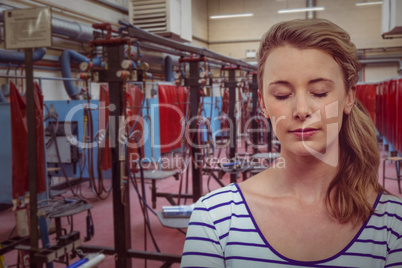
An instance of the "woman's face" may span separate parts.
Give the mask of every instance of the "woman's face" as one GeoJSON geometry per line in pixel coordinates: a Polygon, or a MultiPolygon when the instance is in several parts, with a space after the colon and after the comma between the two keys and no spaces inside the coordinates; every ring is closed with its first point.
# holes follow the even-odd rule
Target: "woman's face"
{"type": "Polygon", "coordinates": [[[325,154],[329,148],[338,148],[338,136],[342,123],[343,113],[349,114],[354,104],[355,91],[351,89],[347,95],[345,88],[342,71],[338,63],[327,53],[317,49],[298,49],[287,45],[273,49],[268,56],[264,65],[263,84],[261,103],[267,117],[271,119],[274,131],[281,143],[282,149],[297,155],[309,155],[317,153],[318,157],[325,154]]]}

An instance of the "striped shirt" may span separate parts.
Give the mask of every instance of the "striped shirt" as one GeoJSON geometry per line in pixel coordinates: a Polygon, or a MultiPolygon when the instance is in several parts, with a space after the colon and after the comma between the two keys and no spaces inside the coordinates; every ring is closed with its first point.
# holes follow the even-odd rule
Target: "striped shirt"
{"type": "Polygon", "coordinates": [[[402,267],[402,199],[388,194],[380,193],[374,205],[375,212],[363,225],[351,242],[339,253],[327,259],[309,262],[292,260],[278,253],[263,236],[251,213],[240,189],[237,184],[232,184],[214,191],[203,197],[198,201],[190,219],[182,258],[181,267],[237,267],[241,268],[248,267],[356,267],[402,267]]]}

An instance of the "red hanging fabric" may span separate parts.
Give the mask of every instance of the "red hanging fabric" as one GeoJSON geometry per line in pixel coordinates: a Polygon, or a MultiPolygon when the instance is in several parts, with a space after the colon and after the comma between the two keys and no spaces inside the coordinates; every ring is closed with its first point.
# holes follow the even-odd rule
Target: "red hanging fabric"
{"type": "MultiPolygon", "coordinates": [[[[126,121],[127,127],[127,131],[131,131],[136,138],[142,138],[139,141],[141,147],[142,157],[145,157],[144,150],[144,145],[145,141],[143,126],[143,119],[140,115],[142,104],[143,94],[138,86],[128,85],[126,93],[126,103],[127,107],[126,111],[127,119],[126,117],[127,123],[126,121]],[[141,135],[135,134],[135,132],[141,133],[141,135]]],[[[129,144],[128,153],[128,161],[132,162],[138,159],[138,143],[134,140],[130,140],[129,144]]],[[[134,165],[130,165],[130,169],[134,172],[134,165]]]]}
{"type": "Polygon", "coordinates": [[[10,83],[10,104],[11,126],[12,164],[12,195],[13,199],[23,196],[29,188],[28,181],[28,153],[27,149],[28,145],[27,137],[26,116],[26,104],[13,83],[10,83]]]}
{"type": "MultiPolygon", "coordinates": [[[[228,116],[229,108],[229,94],[228,90],[224,90],[222,98],[222,114],[224,114],[227,116],[228,116]]],[[[221,124],[220,128],[222,129],[226,129],[229,127],[229,123],[228,118],[224,119],[221,119],[221,124]]]]}
{"type": "MultiPolygon", "coordinates": [[[[143,122],[142,117],[138,117],[140,113],[143,98],[143,94],[138,86],[128,85],[126,93],[126,104],[127,108],[126,111],[126,122],[127,132],[130,131],[134,124],[135,124],[134,131],[139,131],[142,136],[143,130],[143,122]],[[136,124],[134,123],[138,120],[136,124]]],[[[103,85],[100,87],[99,110],[99,130],[105,130],[108,123],[109,115],[109,90],[107,85],[103,85]]],[[[105,147],[103,148],[101,169],[104,170],[110,169],[112,165],[111,160],[111,155],[109,139],[107,139],[105,143],[105,147]]],[[[137,143],[133,141],[130,141],[128,151],[128,161],[134,161],[138,159],[137,143]]],[[[142,154],[144,157],[144,142],[140,141],[141,146],[142,150],[142,154]]],[[[130,164],[130,169],[135,166],[130,164]]]]}
{"type": "MultiPolygon", "coordinates": [[[[106,85],[102,85],[100,86],[99,109],[99,122],[98,124],[100,133],[103,133],[103,139],[105,139],[107,135],[106,131],[109,131],[106,129],[107,127],[109,116],[109,95],[108,86],[106,85]]],[[[102,149],[102,156],[101,169],[103,170],[107,170],[111,168],[112,167],[111,158],[111,153],[109,143],[109,139],[106,139],[104,144],[102,143],[103,148],[102,149]]]]}
{"type": "Polygon", "coordinates": [[[368,89],[367,96],[367,108],[374,123],[375,117],[375,104],[376,86],[375,84],[371,84],[366,88],[368,89]]]}
{"type": "MultiPolygon", "coordinates": [[[[12,142],[12,195],[13,199],[23,196],[29,189],[28,151],[28,141],[26,115],[26,104],[24,99],[20,95],[17,89],[13,83],[10,83],[10,105],[12,142]]],[[[38,84],[34,85],[35,118],[36,153],[36,160],[37,164],[36,168],[37,186],[37,192],[40,193],[46,190],[45,174],[44,147],[43,111],[43,96],[40,88],[38,84]]]]}
{"type": "Polygon", "coordinates": [[[159,85],[158,87],[159,105],[160,135],[161,153],[165,153],[177,148],[181,147],[181,140],[183,131],[182,127],[182,118],[183,120],[186,113],[187,92],[185,87],[177,87],[173,85],[159,85]]]}

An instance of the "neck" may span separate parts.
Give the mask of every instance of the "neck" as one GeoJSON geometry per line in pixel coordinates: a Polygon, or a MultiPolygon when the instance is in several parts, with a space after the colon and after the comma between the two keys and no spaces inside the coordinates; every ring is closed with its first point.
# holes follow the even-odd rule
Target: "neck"
{"type": "Polygon", "coordinates": [[[288,194],[294,196],[302,202],[307,204],[325,200],[328,188],[330,184],[337,172],[337,167],[334,167],[312,156],[303,157],[291,155],[281,154],[285,162],[285,167],[278,170],[281,180],[279,181],[280,187],[284,192],[284,194],[288,194]]]}

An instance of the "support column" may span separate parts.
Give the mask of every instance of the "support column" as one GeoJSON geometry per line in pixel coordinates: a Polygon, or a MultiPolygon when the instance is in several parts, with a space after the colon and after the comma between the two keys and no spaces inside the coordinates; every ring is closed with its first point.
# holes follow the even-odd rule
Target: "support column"
{"type": "Polygon", "coordinates": [[[33,52],[32,48],[27,48],[25,51],[25,62],[26,84],[26,93],[27,115],[28,156],[29,191],[30,195],[29,203],[30,213],[30,244],[31,248],[30,255],[30,267],[33,268],[39,267],[39,265],[35,263],[34,256],[38,248],[38,243],[39,235],[38,228],[37,205],[37,181],[36,168],[37,164],[36,153],[37,148],[36,143],[35,114],[34,86],[33,75],[33,52]]]}
{"type": "MultiPolygon", "coordinates": [[[[254,72],[252,75],[252,83],[249,84],[249,87],[252,93],[252,110],[251,115],[253,119],[251,123],[251,131],[252,135],[251,139],[253,150],[253,154],[259,153],[258,152],[257,146],[258,142],[258,134],[257,130],[258,126],[257,118],[258,114],[257,114],[258,94],[258,90],[257,73],[254,72]]],[[[248,137],[248,132],[247,134],[247,139],[248,137]]]]}
{"type": "Polygon", "coordinates": [[[193,130],[189,133],[192,138],[191,152],[191,156],[194,161],[191,161],[192,173],[193,202],[196,202],[202,195],[202,191],[203,187],[202,180],[201,169],[194,163],[197,163],[199,157],[200,151],[195,145],[198,144],[197,133],[191,132],[198,128],[198,124],[195,118],[198,114],[200,95],[199,71],[199,60],[189,60],[190,73],[190,77],[186,81],[186,86],[190,86],[190,121],[191,119],[190,129],[193,130]]]}
{"type": "MultiPolygon", "coordinates": [[[[237,142],[237,124],[235,116],[236,93],[236,86],[237,84],[235,80],[235,74],[236,68],[229,68],[228,71],[229,76],[228,77],[228,82],[225,83],[227,88],[229,88],[229,107],[228,116],[229,122],[231,122],[232,123],[228,126],[231,127],[230,132],[230,140],[229,157],[230,161],[235,161],[237,142]]],[[[237,174],[230,174],[230,182],[232,183],[236,182],[237,178],[237,174]]]]}
{"type": "Polygon", "coordinates": [[[128,255],[128,251],[131,247],[131,232],[130,209],[130,204],[129,187],[128,183],[124,178],[125,161],[124,156],[125,156],[124,147],[119,139],[120,119],[124,114],[124,110],[126,98],[123,89],[123,81],[116,77],[116,71],[121,69],[120,64],[124,57],[124,45],[112,45],[106,47],[108,62],[108,69],[99,76],[105,75],[104,79],[109,83],[109,93],[110,113],[109,117],[111,149],[112,169],[113,216],[114,228],[114,243],[116,255],[115,262],[115,267],[129,268],[132,264],[132,260],[128,255]]]}

